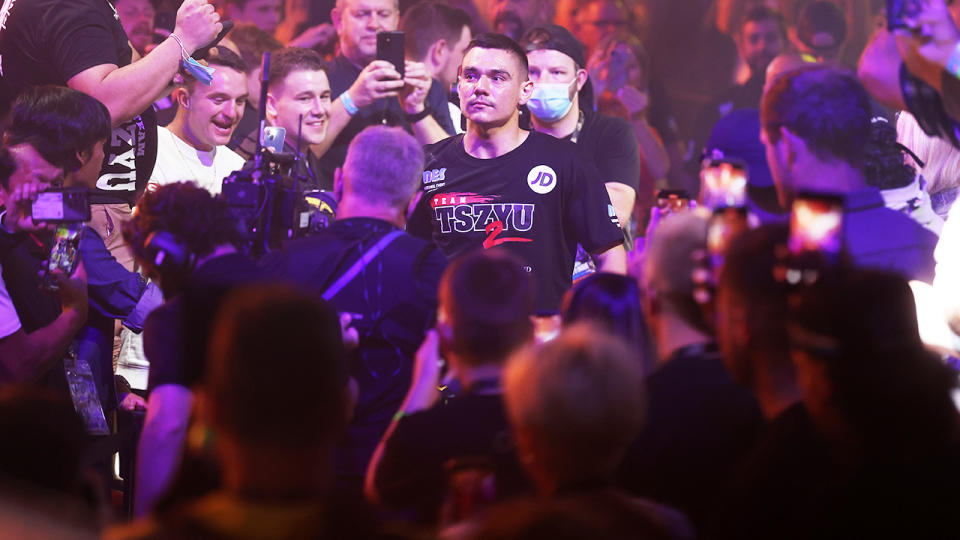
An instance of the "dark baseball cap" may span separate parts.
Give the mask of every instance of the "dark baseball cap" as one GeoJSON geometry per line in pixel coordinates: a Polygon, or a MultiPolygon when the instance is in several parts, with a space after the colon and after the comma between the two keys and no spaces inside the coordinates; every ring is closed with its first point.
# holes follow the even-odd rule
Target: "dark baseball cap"
{"type": "Polygon", "coordinates": [[[565,28],[555,24],[547,24],[530,29],[523,37],[521,44],[527,52],[538,50],[555,50],[567,55],[581,68],[586,68],[583,44],[565,28]]]}
{"type": "Polygon", "coordinates": [[[817,1],[808,4],[801,10],[797,23],[797,36],[801,42],[814,51],[829,51],[842,45],[847,38],[847,26],[845,14],[833,3],[826,1],[817,1]]]}

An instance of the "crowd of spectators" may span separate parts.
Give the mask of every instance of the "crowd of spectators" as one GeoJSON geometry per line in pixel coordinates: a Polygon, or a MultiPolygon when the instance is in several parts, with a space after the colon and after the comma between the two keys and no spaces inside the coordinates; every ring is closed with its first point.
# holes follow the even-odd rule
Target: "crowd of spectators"
{"type": "Polygon", "coordinates": [[[960,2],[943,0],[22,0],[0,5],[0,482],[0,536],[54,538],[455,538],[460,539],[949,537],[960,494],[960,179],[960,2]],[[390,39],[405,52],[403,61],[383,52],[390,39]]]}

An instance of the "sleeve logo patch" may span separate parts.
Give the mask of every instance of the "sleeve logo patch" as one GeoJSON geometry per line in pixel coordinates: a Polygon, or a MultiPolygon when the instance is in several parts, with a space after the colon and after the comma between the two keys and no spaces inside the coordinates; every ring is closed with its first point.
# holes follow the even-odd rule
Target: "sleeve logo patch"
{"type": "Polygon", "coordinates": [[[556,187],[558,180],[556,173],[551,167],[544,165],[539,165],[530,170],[528,174],[527,181],[528,185],[532,191],[541,195],[550,193],[556,187]]]}

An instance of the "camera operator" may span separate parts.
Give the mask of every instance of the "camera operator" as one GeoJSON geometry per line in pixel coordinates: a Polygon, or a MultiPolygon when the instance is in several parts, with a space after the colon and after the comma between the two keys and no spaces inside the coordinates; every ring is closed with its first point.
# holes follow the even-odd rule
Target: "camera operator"
{"type": "Polygon", "coordinates": [[[351,374],[360,386],[359,401],[340,453],[337,473],[360,488],[365,469],[375,447],[401,402],[409,384],[414,355],[432,320],[436,307],[437,287],[447,260],[434,244],[403,232],[406,212],[418,189],[422,174],[423,152],[416,140],[400,128],[374,126],[363,131],[351,143],[343,169],[336,170],[335,189],[340,200],[336,221],[315,236],[287,243],[282,251],[273,254],[263,263],[274,270],[319,293],[334,304],[341,313],[350,313],[360,336],[351,374]]]}
{"type": "MultiPolygon", "coordinates": [[[[37,191],[53,186],[90,188],[95,184],[103,154],[103,145],[110,132],[110,116],[104,104],[81,92],[60,86],[42,86],[25,91],[15,102],[5,140],[19,168],[10,183],[14,194],[18,191],[23,202],[24,183],[33,182],[37,191]]],[[[89,317],[79,335],[74,349],[77,361],[89,365],[99,401],[106,417],[117,405],[112,366],[112,348],[115,318],[136,333],[140,331],[145,317],[160,301],[159,290],[137,274],[127,270],[109,253],[101,237],[91,227],[82,227],[77,235],[79,256],[84,262],[89,292],[89,317]]],[[[40,292],[40,272],[57,239],[47,230],[39,230],[29,217],[30,204],[8,204],[8,214],[3,216],[5,243],[11,246],[0,259],[4,272],[3,278],[25,328],[37,328],[49,324],[61,313],[61,306],[40,292]]],[[[52,370],[48,375],[60,385],[64,384],[63,374],[52,370]]]]}
{"type": "Polygon", "coordinates": [[[244,166],[244,158],[226,146],[243,114],[248,94],[245,63],[237,54],[223,46],[217,46],[206,62],[216,68],[210,86],[199,84],[196,78],[183,70],[178,74],[177,86],[172,95],[178,106],[176,116],[169,126],[158,128],[157,164],[151,176],[150,187],[186,180],[194,181],[200,186],[214,194],[220,193],[223,178],[244,166]]]}
{"type": "Polygon", "coordinates": [[[132,257],[120,241],[115,224],[129,218],[130,210],[147,183],[156,158],[156,119],[151,105],[167,92],[169,83],[178,70],[182,59],[213,40],[220,30],[219,17],[207,0],[185,0],[178,11],[174,33],[141,59],[133,50],[115,9],[107,0],[33,0],[28,2],[5,2],[0,10],[0,19],[6,23],[0,31],[0,114],[5,113],[17,95],[29,88],[44,84],[65,85],[94,97],[106,105],[113,123],[105,149],[106,155],[92,195],[94,226],[120,261],[132,269],[132,257]]]}
{"type": "Polygon", "coordinates": [[[238,252],[239,234],[236,223],[225,202],[192,183],[183,182],[166,185],[143,195],[133,217],[123,228],[124,239],[130,244],[145,273],[160,284],[166,302],[149,314],[144,325],[143,349],[150,366],[148,390],[148,413],[142,432],[138,454],[135,513],[142,516],[150,511],[177,471],[193,399],[192,387],[203,378],[209,330],[221,299],[236,285],[256,280],[261,273],[252,261],[238,252]]]}
{"type": "MultiPolygon", "coordinates": [[[[321,176],[318,158],[311,149],[325,140],[329,125],[331,94],[324,61],[316,51],[300,48],[287,48],[271,56],[269,68],[269,86],[265,108],[266,121],[268,125],[285,129],[283,152],[298,155],[302,163],[298,166],[300,171],[305,171],[309,184],[324,189],[332,189],[332,177],[321,176]],[[298,141],[304,148],[298,148],[298,141]]],[[[249,161],[253,160],[260,131],[253,131],[236,150],[249,161]]],[[[292,177],[294,171],[283,171],[292,177]]]]}
{"type": "MultiPolygon", "coordinates": [[[[30,318],[33,313],[27,313],[22,320],[1,276],[0,281],[0,385],[18,381],[36,382],[42,379],[63,356],[86,320],[88,307],[85,271],[80,264],[72,277],[57,274],[59,288],[56,299],[42,298],[51,301],[33,305],[37,308],[51,308],[52,321],[44,323],[30,318]],[[52,314],[58,306],[60,314],[52,314]]],[[[17,166],[7,147],[0,147],[0,203],[8,210],[28,203],[37,190],[37,180],[17,170],[17,166]]]]}

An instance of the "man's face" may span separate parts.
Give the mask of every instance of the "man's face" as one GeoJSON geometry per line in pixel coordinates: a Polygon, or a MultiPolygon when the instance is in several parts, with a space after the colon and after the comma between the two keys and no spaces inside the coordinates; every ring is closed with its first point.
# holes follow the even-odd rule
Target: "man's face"
{"type": "MultiPolygon", "coordinates": [[[[536,50],[528,52],[527,57],[529,65],[529,77],[535,84],[546,83],[564,83],[569,84],[577,78],[578,72],[576,65],[573,59],[565,54],[555,50],[536,50]]],[[[571,84],[571,99],[576,95],[577,86],[571,84]]]]}
{"type": "Polygon", "coordinates": [[[502,33],[509,36],[515,40],[519,40],[525,32],[539,22],[542,0],[487,0],[488,11],[495,32],[502,33]]]}
{"type": "Polygon", "coordinates": [[[621,9],[616,3],[606,0],[595,0],[582,9],[577,14],[576,21],[578,32],[577,36],[588,51],[594,50],[599,41],[605,37],[626,29],[629,22],[629,14],[621,9]]]}
{"type": "Polygon", "coordinates": [[[376,33],[384,31],[396,31],[399,21],[399,13],[395,0],[343,0],[341,9],[334,9],[332,14],[334,25],[338,34],[341,51],[347,58],[356,63],[365,65],[376,58],[376,33]]]}
{"type": "Polygon", "coordinates": [[[470,28],[465,26],[462,31],[459,41],[453,44],[449,44],[451,48],[445,64],[435,76],[444,86],[448,90],[456,81],[459,68],[463,59],[465,49],[471,40],[472,36],[470,28]]]}
{"type": "Polygon", "coordinates": [[[749,21],[743,27],[738,45],[741,57],[750,67],[752,74],[763,74],[771,61],[781,53],[784,47],[784,41],[778,22],[774,20],[763,20],[761,21],[749,21]]]}
{"type": "Polygon", "coordinates": [[[186,97],[187,105],[183,107],[186,118],[187,142],[201,150],[208,151],[217,146],[227,145],[237,124],[243,115],[248,94],[246,77],[244,73],[225,66],[216,65],[212,83],[209,87],[194,81],[186,97]]]}
{"type": "Polygon", "coordinates": [[[289,73],[282,83],[271,89],[268,94],[266,112],[273,125],[286,128],[287,140],[294,140],[301,126],[302,117],[302,142],[313,145],[321,143],[326,135],[331,103],[331,90],[325,71],[301,70],[289,73]]]}
{"type": "Polygon", "coordinates": [[[228,6],[228,11],[230,18],[236,22],[253,24],[262,30],[272,34],[279,24],[282,4],[282,0],[247,0],[245,6],[241,9],[232,4],[228,6]]]}
{"type": "Polygon", "coordinates": [[[115,6],[125,32],[136,50],[142,55],[146,52],[146,48],[153,43],[155,9],[149,0],[116,0],[115,6]]]}
{"type": "Polygon", "coordinates": [[[458,89],[462,113],[472,122],[481,126],[495,127],[503,125],[518,114],[518,107],[526,103],[532,91],[533,83],[520,75],[521,65],[519,60],[511,53],[506,50],[473,48],[464,57],[458,89]]]}
{"type": "Polygon", "coordinates": [[[62,186],[64,181],[64,171],[45,160],[33,146],[27,143],[23,143],[9,148],[17,167],[9,181],[9,193],[27,184],[37,184],[39,190],[62,186]]]}

